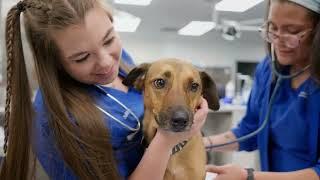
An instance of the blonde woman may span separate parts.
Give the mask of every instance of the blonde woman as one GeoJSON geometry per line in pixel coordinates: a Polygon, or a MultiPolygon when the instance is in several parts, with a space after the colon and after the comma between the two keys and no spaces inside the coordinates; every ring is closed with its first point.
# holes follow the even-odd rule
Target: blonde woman
{"type": "Polygon", "coordinates": [[[159,129],[154,139],[145,152],[141,144],[142,136],[140,121],[143,115],[143,101],[141,93],[125,86],[120,82],[126,75],[125,71],[129,62],[128,58],[121,59],[121,55],[123,51],[119,37],[113,28],[111,11],[100,0],[25,0],[20,2],[9,11],[6,24],[6,43],[8,62],[7,75],[8,79],[5,115],[5,123],[6,141],[5,148],[6,156],[1,168],[1,174],[0,179],[27,179],[32,176],[33,168],[29,155],[35,152],[36,156],[51,179],[154,179],[162,180],[171,151],[174,145],[200,131],[208,111],[207,102],[203,100],[201,107],[195,115],[194,127],[188,132],[178,133],[170,133],[159,129]],[[30,93],[20,35],[20,15],[23,14],[27,38],[33,52],[39,87],[33,107],[30,98],[30,93]]]}

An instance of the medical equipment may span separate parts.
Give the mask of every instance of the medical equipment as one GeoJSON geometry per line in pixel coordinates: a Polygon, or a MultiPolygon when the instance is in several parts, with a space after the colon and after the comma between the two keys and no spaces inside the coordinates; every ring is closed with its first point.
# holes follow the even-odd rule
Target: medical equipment
{"type": "Polygon", "coordinates": [[[243,31],[252,32],[259,32],[260,27],[264,20],[263,18],[251,19],[244,20],[240,21],[228,19],[224,18],[226,17],[221,18],[220,13],[224,11],[225,10],[221,9],[219,3],[213,2],[211,7],[212,9],[211,17],[213,24],[214,22],[214,27],[213,29],[220,33],[221,33],[222,38],[229,41],[232,41],[240,38],[243,31]]]}
{"type": "Polygon", "coordinates": [[[211,149],[229,145],[235,143],[241,142],[250,138],[256,135],[261,131],[262,131],[267,124],[269,120],[271,112],[273,102],[277,91],[281,83],[284,79],[292,79],[298,76],[310,68],[310,64],[305,67],[301,70],[291,75],[284,75],[280,73],[276,66],[276,56],[275,54],[273,45],[271,45],[271,51],[272,67],[272,71],[275,75],[277,77],[276,82],[276,84],[272,93],[269,103],[266,116],[263,122],[259,128],[253,132],[243,136],[235,140],[225,143],[215,145],[207,146],[206,149],[211,149]]]}
{"type": "Polygon", "coordinates": [[[127,129],[133,132],[127,136],[127,140],[132,140],[134,136],[138,133],[141,127],[141,125],[139,119],[134,112],[122,103],[116,98],[110,94],[106,92],[103,88],[98,85],[95,85],[95,87],[96,87],[102,91],[104,95],[105,95],[114,101],[118,104],[123,108],[126,110],[124,114],[124,118],[129,117],[127,116],[132,115],[136,121],[137,122],[137,126],[135,127],[131,127],[129,126],[125,123],[120,120],[116,117],[106,111],[99,106],[97,105],[95,105],[101,112],[109,117],[113,120],[115,121],[127,129]]]}

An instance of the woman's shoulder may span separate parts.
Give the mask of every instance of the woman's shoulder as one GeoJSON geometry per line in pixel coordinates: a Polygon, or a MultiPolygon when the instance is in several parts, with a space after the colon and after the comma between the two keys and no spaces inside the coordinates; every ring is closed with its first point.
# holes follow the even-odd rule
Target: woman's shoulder
{"type": "Polygon", "coordinates": [[[35,106],[39,106],[43,104],[43,97],[41,92],[40,89],[37,89],[36,91],[34,100],[33,105],[35,106]]]}
{"type": "MultiPolygon", "coordinates": [[[[309,81],[308,80],[308,84],[305,91],[306,91],[308,96],[311,96],[308,98],[312,100],[310,101],[314,101],[314,104],[318,104],[318,103],[320,100],[320,86],[319,82],[318,82],[311,77],[309,81]],[[313,98],[310,98],[311,97],[313,98]]],[[[318,108],[319,109],[320,111],[320,108],[318,108]]]]}
{"type": "Polygon", "coordinates": [[[126,77],[129,70],[130,69],[135,66],[134,60],[133,59],[128,52],[124,49],[122,49],[121,54],[121,59],[124,64],[125,64],[126,68],[122,69],[121,66],[119,70],[119,75],[122,77],[126,77]]]}
{"type": "Polygon", "coordinates": [[[255,78],[255,82],[262,85],[263,84],[265,85],[269,80],[271,77],[271,60],[269,56],[267,56],[263,58],[261,62],[256,66],[255,75],[254,80],[255,78]]]}
{"type": "Polygon", "coordinates": [[[37,119],[39,115],[42,115],[47,114],[46,106],[45,105],[43,96],[40,89],[39,88],[36,92],[35,97],[33,103],[33,107],[36,114],[37,119]]]}
{"type": "Polygon", "coordinates": [[[260,61],[256,68],[256,75],[269,74],[271,73],[271,60],[269,56],[266,56],[262,59],[261,63],[260,61]]]}
{"type": "Polygon", "coordinates": [[[121,57],[122,59],[127,65],[134,66],[135,64],[132,57],[130,55],[125,49],[122,49],[121,53],[121,57]]]}
{"type": "Polygon", "coordinates": [[[34,119],[35,125],[38,131],[39,129],[41,133],[42,134],[48,134],[49,127],[48,122],[48,112],[44,102],[43,96],[40,90],[38,89],[36,92],[35,98],[33,102],[33,106],[35,114],[34,119]]]}

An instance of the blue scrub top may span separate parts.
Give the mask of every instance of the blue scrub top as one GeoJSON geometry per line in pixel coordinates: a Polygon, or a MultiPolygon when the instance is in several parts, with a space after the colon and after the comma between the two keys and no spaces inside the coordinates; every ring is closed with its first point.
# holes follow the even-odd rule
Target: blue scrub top
{"type": "MultiPolygon", "coordinates": [[[[40,91],[38,90],[34,103],[34,107],[36,112],[36,137],[35,145],[36,151],[36,155],[41,164],[48,175],[51,179],[58,180],[65,179],[69,180],[74,179],[78,179],[64,161],[60,152],[56,146],[55,140],[48,123],[48,114],[40,91]]],[[[128,177],[136,167],[143,156],[144,150],[143,146],[141,145],[142,137],[142,129],[137,133],[132,140],[127,140],[127,136],[132,133],[132,132],[109,117],[105,115],[105,123],[111,135],[111,141],[119,173],[125,180],[128,177]]],[[[130,88],[127,93],[108,87],[102,87],[103,91],[94,86],[90,86],[88,89],[89,93],[95,98],[97,105],[131,127],[137,127],[137,121],[132,115],[124,116],[126,110],[120,105],[105,95],[106,92],[117,98],[122,103],[134,112],[141,122],[144,111],[142,94],[134,89],[130,88]]],[[[125,52],[122,53],[122,58],[124,62],[132,65],[133,62],[130,56],[125,52]]],[[[126,75],[124,71],[120,70],[119,75],[124,77],[126,75]]]]}
{"type": "MultiPolygon", "coordinates": [[[[307,168],[313,168],[319,176],[320,174],[319,148],[320,142],[319,132],[320,128],[320,106],[319,108],[320,96],[319,86],[311,77],[296,89],[291,88],[291,79],[283,80],[276,94],[273,105],[270,118],[268,124],[258,135],[247,140],[239,143],[239,150],[251,151],[259,149],[261,165],[262,171],[285,172],[299,170],[307,168]]],[[[256,130],[262,123],[266,115],[268,103],[275,83],[272,78],[271,67],[271,60],[267,56],[257,67],[253,86],[247,107],[247,113],[237,127],[231,130],[238,138],[256,130]]]]}

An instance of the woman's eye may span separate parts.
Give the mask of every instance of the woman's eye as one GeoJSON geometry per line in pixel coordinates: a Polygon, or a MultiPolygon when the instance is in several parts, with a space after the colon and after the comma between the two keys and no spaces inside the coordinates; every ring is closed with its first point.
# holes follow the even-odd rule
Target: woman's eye
{"type": "Polygon", "coordinates": [[[155,79],[157,80],[153,80],[155,81],[153,82],[155,87],[158,89],[161,89],[165,87],[165,83],[166,83],[164,79],[155,79]]]}
{"type": "Polygon", "coordinates": [[[267,27],[268,32],[273,32],[274,33],[278,31],[278,29],[275,25],[271,24],[270,23],[267,27]]]}
{"type": "Polygon", "coordinates": [[[114,38],[113,36],[112,38],[111,38],[103,43],[105,44],[103,45],[109,45],[113,42],[114,38]]]}
{"type": "Polygon", "coordinates": [[[200,86],[198,83],[192,83],[190,89],[192,92],[197,92],[200,86]]]}
{"type": "Polygon", "coordinates": [[[80,63],[85,61],[85,59],[86,61],[89,56],[89,54],[87,54],[87,55],[81,58],[82,59],[73,60],[77,63],[80,63]]]}
{"type": "Polygon", "coordinates": [[[294,29],[288,29],[287,32],[288,34],[295,35],[301,32],[300,30],[294,29]]]}

